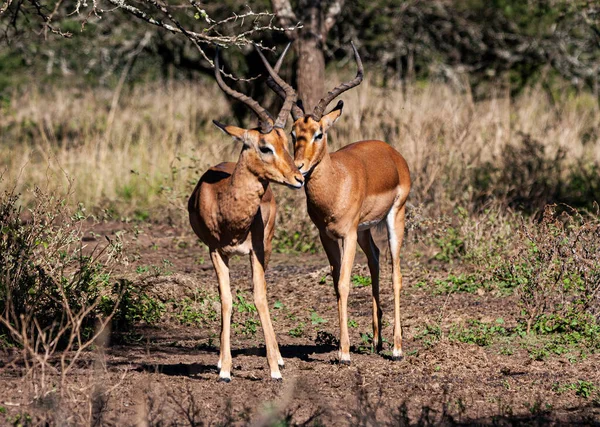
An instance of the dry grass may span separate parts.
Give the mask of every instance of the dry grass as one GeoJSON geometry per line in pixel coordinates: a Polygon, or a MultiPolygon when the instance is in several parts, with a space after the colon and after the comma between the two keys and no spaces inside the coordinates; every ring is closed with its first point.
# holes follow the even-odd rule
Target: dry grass
{"type": "MultiPolygon", "coordinates": [[[[212,82],[196,83],[169,82],[140,86],[120,96],[117,109],[111,111],[114,94],[107,90],[32,89],[13,97],[13,103],[0,116],[0,170],[4,171],[4,183],[16,183],[25,204],[33,198],[32,187],[42,185],[50,191],[62,191],[72,177],[76,199],[97,213],[103,211],[119,217],[187,222],[185,208],[187,198],[200,175],[210,165],[237,157],[239,146],[227,140],[211,123],[212,119],[228,120],[232,115],[224,97],[212,82]]],[[[358,89],[343,95],[346,107],[342,119],[330,133],[330,148],[336,149],[352,141],[369,138],[386,140],[407,157],[414,182],[410,203],[424,206],[429,216],[450,211],[458,204],[469,210],[492,197],[522,203],[522,199],[541,199],[529,207],[538,208],[564,194],[552,190],[572,179],[573,171],[581,169],[593,174],[600,163],[600,126],[596,104],[589,95],[563,96],[554,106],[542,90],[534,88],[513,100],[501,89],[491,90],[486,100],[474,102],[469,91],[457,91],[448,86],[437,84],[402,89],[380,88],[365,81],[358,89]],[[547,183],[538,193],[531,193],[530,186],[547,183]],[[539,158],[540,165],[532,167],[526,157],[539,158]],[[523,141],[534,146],[523,149],[523,141]]],[[[276,188],[281,208],[280,225],[289,228],[283,238],[293,240],[293,232],[310,233],[303,206],[303,195],[281,188],[276,188]]],[[[584,179],[584,185],[592,186],[591,195],[598,187],[584,179]]]]}

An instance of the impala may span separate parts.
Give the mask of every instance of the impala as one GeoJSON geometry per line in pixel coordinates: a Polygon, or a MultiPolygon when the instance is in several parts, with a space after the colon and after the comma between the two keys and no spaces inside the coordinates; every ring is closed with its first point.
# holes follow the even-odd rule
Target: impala
{"type": "MultiPolygon", "coordinates": [[[[305,178],[305,189],[309,216],[317,227],[330,264],[337,298],[340,327],[340,339],[339,360],[341,364],[350,364],[347,305],[351,274],[357,243],[366,254],[372,281],[372,296],[373,346],[380,352],[382,347],[381,327],[382,315],[379,292],[379,251],[372,237],[371,229],[379,224],[386,224],[392,262],[392,278],[394,297],[394,340],[392,358],[399,361],[402,357],[402,338],[400,316],[400,294],[402,286],[402,277],[400,267],[400,253],[405,227],[405,205],[411,186],[409,169],[404,157],[384,141],[371,140],[355,142],[329,154],[327,146],[327,132],[342,115],[343,101],[339,101],[332,111],[323,115],[326,106],[342,93],[360,84],[363,78],[363,66],[356,47],[352,44],[358,71],[354,79],[338,86],[321,99],[311,114],[306,114],[300,100],[291,110],[294,122],[292,133],[296,165],[305,178]]],[[[268,85],[285,99],[285,88],[275,79],[269,79],[268,85]]],[[[279,71],[285,50],[274,68],[274,74],[279,71]]]]}
{"type": "Polygon", "coordinates": [[[232,311],[232,298],[230,286],[228,260],[234,254],[249,255],[251,264],[254,300],[259,315],[265,338],[267,358],[272,379],[281,380],[279,367],[283,365],[269,313],[266,293],[265,270],[271,253],[276,211],[276,203],[268,182],[275,182],[299,189],[303,184],[304,180],[287,149],[288,141],[283,129],[296,96],[295,92],[269,68],[270,77],[285,91],[285,101],[275,122],[267,111],[251,98],[228,87],[222,79],[217,51],[215,59],[215,74],[218,85],[225,93],[247,105],[259,118],[259,128],[246,130],[214,121],[215,125],[235,140],[242,142],[243,146],[237,163],[221,163],[211,168],[202,175],[188,202],[188,209],[191,226],[199,238],[208,246],[218,282],[221,305],[221,322],[220,355],[218,364],[220,381],[230,382],[232,363],[230,341],[230,327],[232,311]]]}

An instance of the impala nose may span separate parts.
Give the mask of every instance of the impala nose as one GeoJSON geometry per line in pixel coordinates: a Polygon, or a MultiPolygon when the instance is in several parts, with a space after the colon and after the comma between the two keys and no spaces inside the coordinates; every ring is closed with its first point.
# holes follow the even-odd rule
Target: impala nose
{"type": "Polygon", "coordinates": [[[299,170],[301,170],[303,168],[304,164],[305,163],[301,163],[298,165],[297,163],[296,165],[299,170]]]}
{"type": "Polygon", "coordinates": [[[305,181],[303,176],[301,175],[297,175],[296,174],[295,179],[300,185],[301,188],[304,183],[304,181],[305,181]]]}

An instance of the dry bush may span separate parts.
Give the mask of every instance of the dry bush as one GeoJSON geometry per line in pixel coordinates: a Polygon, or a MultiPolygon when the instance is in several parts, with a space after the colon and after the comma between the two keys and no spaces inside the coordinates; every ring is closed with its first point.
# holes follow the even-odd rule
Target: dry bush
{"type": "Polygon", "coordinates": [[[18,197],[9,191],[0,196],[0,334],[4,335],[5,345],[16,346],[19,350],[14,366],[24,366],[22,373],[33,385],[33,399],[43,399],[58,388],[61,394],[66,391],[67,374],[74,368],[85,351],[100,343],[117,309],[121,297],[119,287],[112,287],[111,266],[118,260],[122,248],[119,241],[109,241],[104,247],[91,249],[83,247],[81,239],[81,227],[85,216],[81,210],[71,211],[64,198],[50,195],[36,187],[33,191],[34,205],[25,213],[18,206],[18,197]]]}
{"type": "Polygon", "coordinates": [[[548,206],[540,223],[523,223],[519,229],[516,238],[519,243],[517,250],[497,272],[501,279],[515,283],[518,294],[527,334],[534,329],[539,333],[570,332],[578,332],[591,337],[596,342],[598,338],[598,322],[600,314],[600,222],[598,214],[591,214],[579,212],[570,208],[557,213],[557,206],[548,206]]]}

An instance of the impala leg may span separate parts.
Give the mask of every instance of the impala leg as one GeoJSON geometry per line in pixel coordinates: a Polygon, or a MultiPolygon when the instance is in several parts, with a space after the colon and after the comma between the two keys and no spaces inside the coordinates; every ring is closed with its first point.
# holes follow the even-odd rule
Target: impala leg
{"type": "MultiPolygon", "coordinates": [[[[320,238],[328,258],[329,262],[338,304],[338,311],[340,306],[340,297],[339,284],[341,268],[342,255],[338,241],[329,237],[324,232],[320,233],[320,238]]],[[[340,348],[340,356],[341,354],[341,346],[340,348]]],[[[341,330],[341,323],[340,328],[341,330]]],[[[340,343],[341,345],[341,338],[340,343]]]]}
{"type": "Polygon", "coordinates": [[[342,249],[341,264],[339,282],[336,291],[338,298],[338,307],[340,326],[340,348],[339,359],[341,364],[350,364],[350,345],[348,327],[348,321],[347,306],[350,287],[350,280],[352,268],[356,251],[357,237],[356,232],[348,235],[342,239],[342,249]]]}
{"type": "Polygon", "coordinates": [[[405,207],[403,206],[394,213],[395,209],[391,210],[387,217],[388,237],[392,262],[392,279],[394,295],[394,343],[392,356],[393,360],[401,360],[403,355],[402,346],[402,336],[400,316],[400,296],[402,285],[402,276],[400,266],[400,251],[403,240],[405,224],[405,207]]]}
{"type": "Polygon", "coordinates": [[[365,230],[363,231],[359,231],[357,236],[358,244],[364,252],[368,260],[368,265],[371,277],[372,285],[373,310],[372,314],[373,332],[373,346],[376,352],[380,352],[382,348],[381,326],[382,318],[382,311],[380,302],[379,285],[379,256],[380,252],[374,241],[370,230],[365,230]]]}
{"type": "MultiPolygon", "coordinates": [[[[269,262],[272,251],[272,241],[274,234],[274,226],[267,225],[265,229],[267,233],[264,239],[264,266],[263,271],[267,269],[267,266],[269,262]]],[[[281,356],[279,348],[276,343],[277,355],[277,359],[279,367],[282,368],[285,366],[283,358],[281,356]]],[[[275,336],[273,328],[271,328],[273,331],[273,336],[275,336]]],[[[274,210],[277,208],[274,206],[274,210]]],[[[270,322],[271,326],[272,324],[271,320],[270,322]]],[[[269,318],[270,321],[270,315],[269,318]]]]}
{"type": "Polygon", "coordinates": [[[339,280],[341,263],[341,253],[338,241],[330,238],[324,233],[320,233],[320,239],[323,245],[325,251],[327,255],[335,288],[337,294],[337,288],[339,280]]]}
{"type": "Polygon", "coordinates": [[[252,277],[254,288],[254,300],[260,319],[265,339],[267,354],[267,358],[271,373],[271,378],[277,380],[281,380],[282,378],[279,368],[279,362],[281,358],[270,316],[267,299],[266,284],[264,273],[264,252],[261,250],[253,250],[250,255],[252,266],[252,277]]]}
{"type": "Polygon", "coordinates": [[[216,272],[219,286],[219,292],[221,304],[221,328],[220,355],[218,364],[220,381],[229,382],[231,379],[231,370],[232,364],[230,338],[230,330],[232,311],[232,298],[230,286],[228,258],[215,250],[210,253],[212,262],[216,272]]]}

